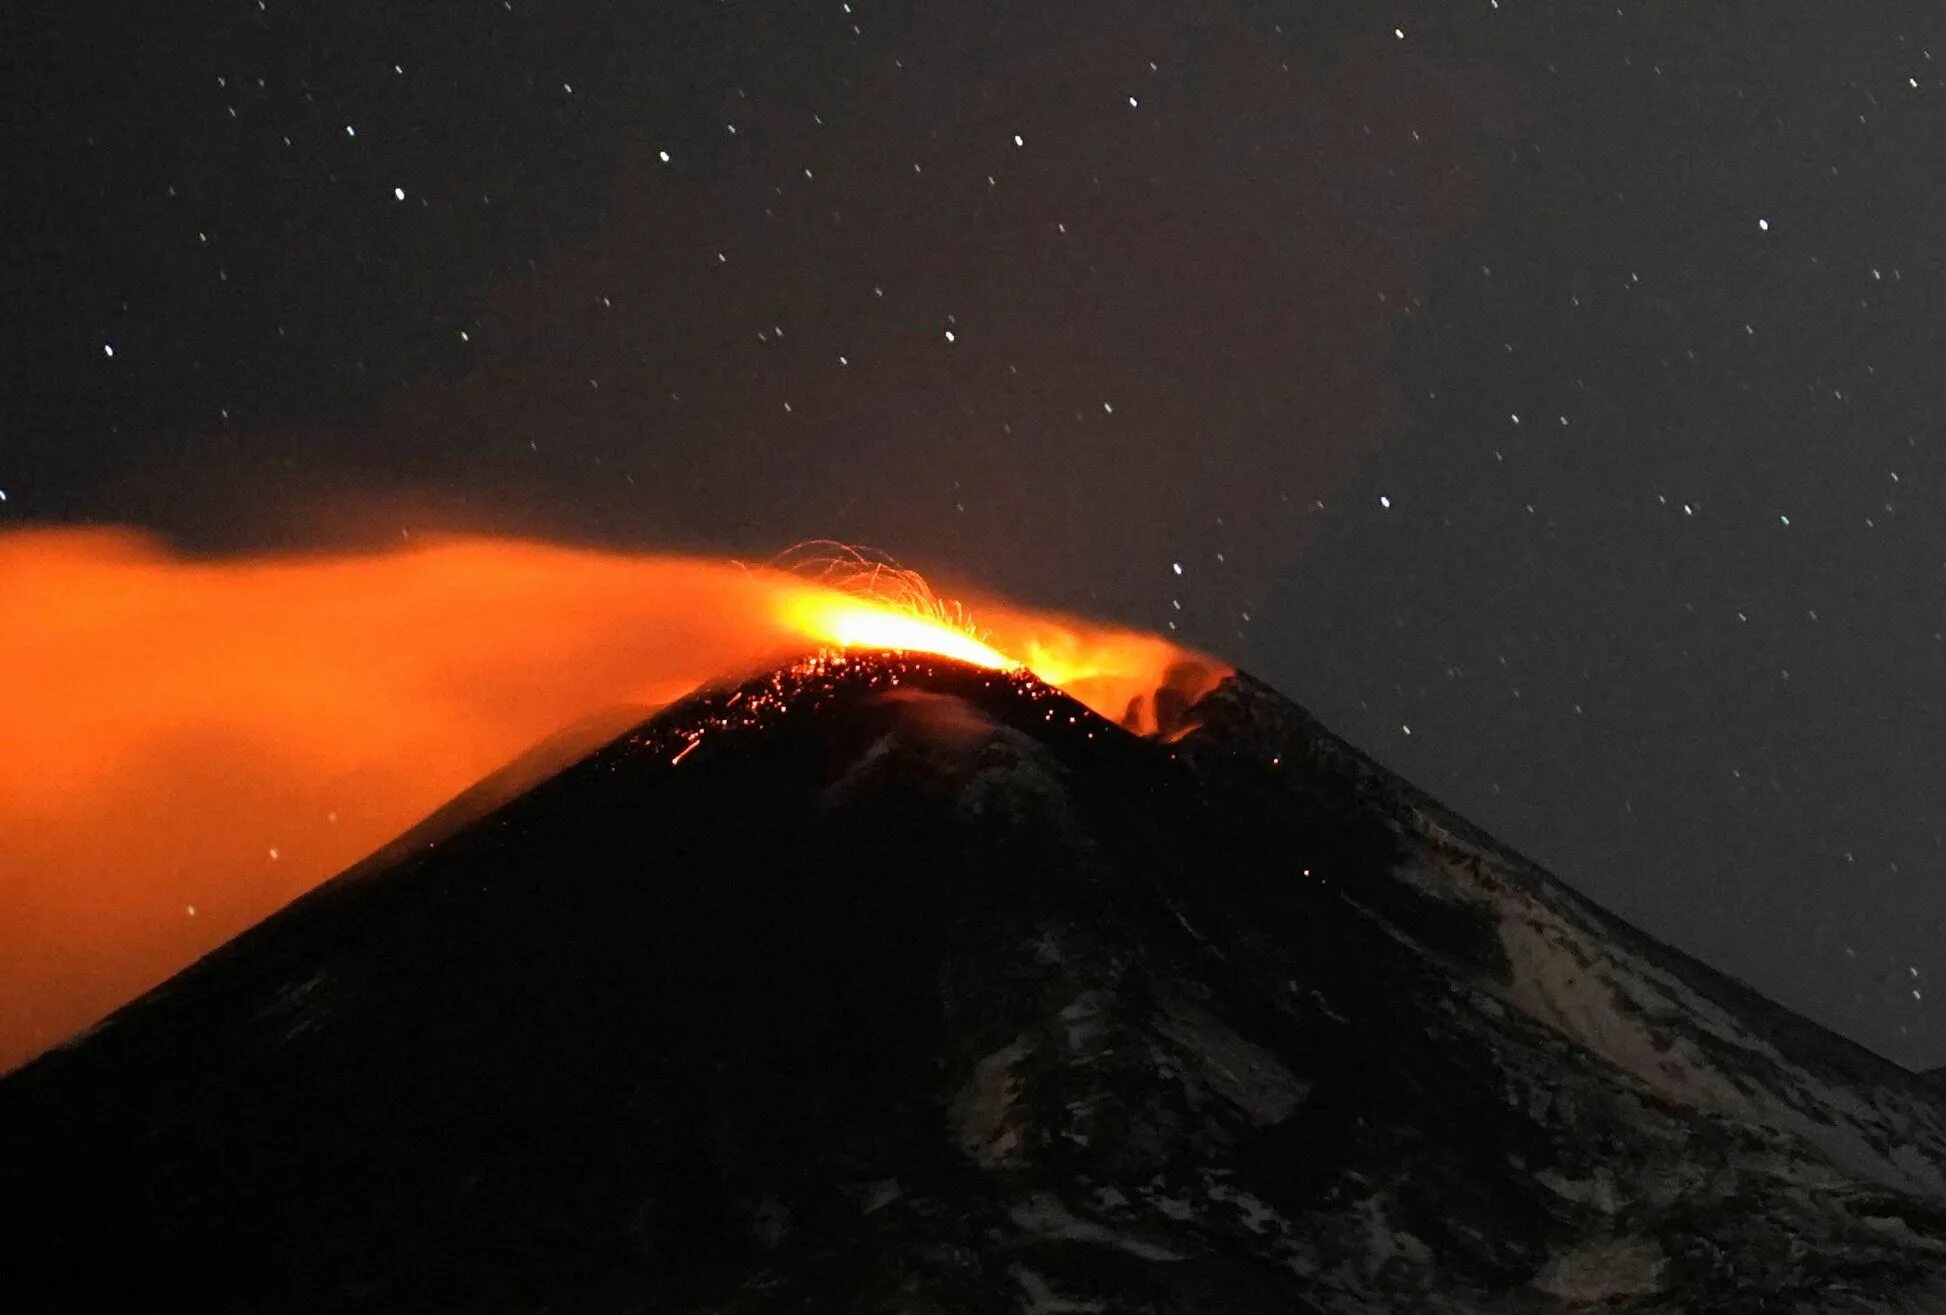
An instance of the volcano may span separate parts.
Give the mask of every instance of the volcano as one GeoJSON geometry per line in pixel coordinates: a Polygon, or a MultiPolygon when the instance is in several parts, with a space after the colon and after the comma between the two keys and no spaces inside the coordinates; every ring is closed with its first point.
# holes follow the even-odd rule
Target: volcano
{"type": "Polygon", "coordinates": [[[1153,735],[1136,735],[1027,674],[887,652],[820,655],[744,683],[709,688],[642,721],[549,745],[76,1039],[0,1080],[0,1305],[8,1309],[731,1311],[809,1310],[1100,1311],[1946,1311],[1946,1113],[1938,1087],[1829,1034],[1629,927],[1396,778],[1246,674],[1153,706],[1153,735]]]}

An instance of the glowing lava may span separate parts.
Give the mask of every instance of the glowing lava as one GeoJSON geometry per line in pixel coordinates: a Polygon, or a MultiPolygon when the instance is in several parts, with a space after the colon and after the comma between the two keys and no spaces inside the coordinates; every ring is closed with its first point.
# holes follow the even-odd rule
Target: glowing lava
{"type": "Polygon", "coordinates": [[[968,633],[928,617],[898,612],[884,605],[862,600],[812,596],[792,598],[784,611],[790,626],[819,643],[850,649],[899,650],[936,654],[987,668],[1001,669],[1025,665],[1006,657],[968,633]]]}
{"type": "Polygon", "coordinates": [[[799,578],[827,586],[828,590],[794,593],[786,600],[782,620],[807,639],[846,649],[888,649],[937,654],[992,669],[1023,669],[1074,697],[1101,715],[1143,733],[1156,732],[1155,699],[1160,692],[1191,700],[1211,687],[1226,669],[1209,659],[1191,655],[1160,637],[1020,608],[998,600],[981,600],[977,607],[978,625],[962,603],[938,598],[920,574],[831,541],[815,541],[793,547],[771,564],[799,578]]]}
{"type": "Polygon", "coordinates": [[[1146,710],[1185,654],[1155,637],[983,602],[978,634],[912,574],[824,544],[767,568],[673,556],[608,553],[486,537],[433,538],[381,552],[314,552],[218,559],[187,557],[127,531],[58,529],[0,533],[0,1071],[69,1034],[387,842],[462,790],[564,727],[669,702],[716,678],[745,676],[817,647],[906,649],[1001,669],[1025,666],[1119,723],[1154,725],[1146,710]]]}

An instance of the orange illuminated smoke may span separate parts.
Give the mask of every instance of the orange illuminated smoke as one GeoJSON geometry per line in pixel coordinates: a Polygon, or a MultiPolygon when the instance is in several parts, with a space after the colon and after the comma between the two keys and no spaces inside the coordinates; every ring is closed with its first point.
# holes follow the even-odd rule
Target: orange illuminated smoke
{"type": "Polygon", "coordinates": [[[471,783],[563,728],[631,706],[645,711],[718,677],[738,676],[813,646],[926,650],[995,669],[1023,666],[1114,720],[1152,725],[1151,698],[1186,656],[1165,640],[984,602],[977,629],[907,573],[820,546],[814,571],[800,557],[773,569],[682,557],[604,553],[524,541],[455,536],[373,553],[313,553],[221,559],[184,558],[135,533],[99,530],[39,530],[0,535],[0,1071],[58,1041],[389,840],[471,783]]]}
{"type": "Polygon", "coordinates": [[[791,596],[783,607],[782,618],[796,632],[822,643],[844,648],[912,651],[934,653],[976,665],[997,669],[1017,665],[975,637],[929,617],[900,613],[874,601],[827,597],[818,592],[791,596]]]}

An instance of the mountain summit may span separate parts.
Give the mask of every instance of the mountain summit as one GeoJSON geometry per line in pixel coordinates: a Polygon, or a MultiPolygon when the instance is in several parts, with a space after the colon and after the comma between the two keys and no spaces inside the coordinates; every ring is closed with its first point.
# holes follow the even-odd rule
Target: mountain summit
{"type": "Polygon", "coordinates": [[[1937,1089],[1634,931],[1389,774],[1266,687],[1238,674],[1195,701],[1158,699],[1162,737],[1132,735],[1030,676],[888,653],[814,659],[682,701],[547,775],[521,763],[379,855],[301,899],[76,1040],[0,1081],[0,1306],[10,1309],[733,1311],[1845,1311],[1946,1310],[1946,1112],[1937,1089]]]}

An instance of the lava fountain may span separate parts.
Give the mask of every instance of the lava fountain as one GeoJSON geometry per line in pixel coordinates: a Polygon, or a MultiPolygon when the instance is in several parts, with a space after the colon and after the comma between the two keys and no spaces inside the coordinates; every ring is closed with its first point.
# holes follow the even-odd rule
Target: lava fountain
{"type": "Polygon", "coordinates": [[[808,545],[765,567],[682,556],[613,553],[482,536],[433,537],[379,552],[314,552],[223,558],[188,557],[129,530],[36,529],[0,535],[0,1056],[0,1072],[57,1042],[364,856],[480,778],[560,730],[635,708],[641,715],[714,679],[743,675],[807,648],[899,649],[935,653],[991,668],[1025,668],[1116,722],[1154,732],[1158,690],[1191,698],[1222,669],[1157,637],[994,602],[980,604],[977,627],[962,608],[934,597],[917,575],[832,545],[808,545]]]}

